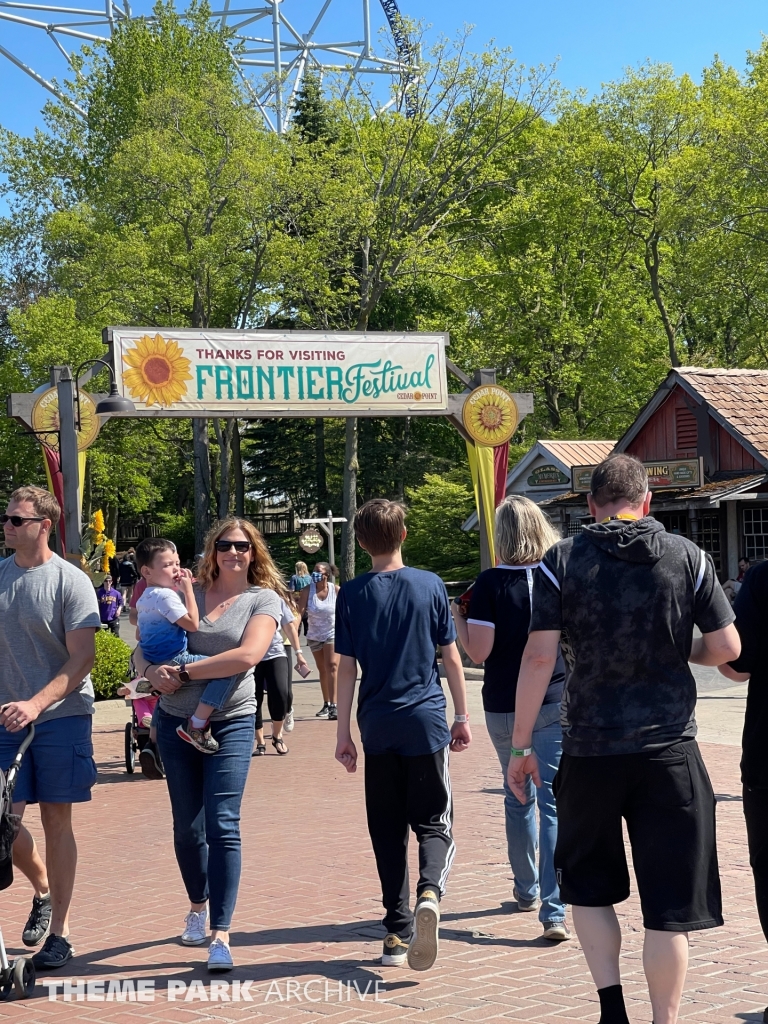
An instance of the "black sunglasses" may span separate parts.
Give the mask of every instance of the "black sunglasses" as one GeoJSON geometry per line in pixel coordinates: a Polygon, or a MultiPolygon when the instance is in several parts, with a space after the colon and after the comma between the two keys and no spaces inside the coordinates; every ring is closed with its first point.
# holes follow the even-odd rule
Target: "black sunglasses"
{"type": "Polygon", "coordinates": [[[0,524],[5,525],[9,522],[16,528],[21,527],[24,522],[38,522],[45,521],[46,517],[25,517],[14,515],[2,514],[0,517],[0,524]]]}
{"type": "Polygon", "coordinates": [[[231,548],[234,548],[237,553],[244,553],[251,549],[251,545],[249,541],[237,541],[217,540],[214,545],[217,552],[229,552],[231,548]]]}

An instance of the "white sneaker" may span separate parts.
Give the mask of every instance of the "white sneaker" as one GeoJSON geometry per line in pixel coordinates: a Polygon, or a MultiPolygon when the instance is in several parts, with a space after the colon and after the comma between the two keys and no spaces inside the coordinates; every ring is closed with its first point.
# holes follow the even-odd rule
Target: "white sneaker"
{"type": "Polygon", "coordinates": [[[181,938],[181,943],[188,946],[202,945],[206,942],[207,936],[206,930],[207,916],[207,910],[203,910],[199,912],[190,911],[186,917],[185,922],[185,928],[181,938]]]}
{"type": "Polygon", "coordinates": [[[284,729],[287,733],[293,731],[295,723],[293,709],[291,709],[287,714],[284,721],[284,729]]]}
{"type": "Polygon", "coordinates": [[[232,970],[234,965],[229,945],[217,938],[210,944],[207,965],[207,969],[213,973],[217,973],[226,972],[232,970]]]}

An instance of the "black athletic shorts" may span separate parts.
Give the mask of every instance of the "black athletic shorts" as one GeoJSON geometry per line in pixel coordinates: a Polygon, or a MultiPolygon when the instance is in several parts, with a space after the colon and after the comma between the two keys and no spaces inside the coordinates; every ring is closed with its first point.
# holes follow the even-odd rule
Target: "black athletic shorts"
{"type": "Polygon", "coordinates": [[[688,932],[723,925],[721,893],[716,850],[714,793],[696,741],[688,740],[654,752],[588,757],[563,754],[553,787],[557,804],[558,834],[554,860],[562,901],[572,905],[590,907],[614,905],[629,898],[629,875],[622,830],[622,818],[626,820],[645,929],[688,932]]]}

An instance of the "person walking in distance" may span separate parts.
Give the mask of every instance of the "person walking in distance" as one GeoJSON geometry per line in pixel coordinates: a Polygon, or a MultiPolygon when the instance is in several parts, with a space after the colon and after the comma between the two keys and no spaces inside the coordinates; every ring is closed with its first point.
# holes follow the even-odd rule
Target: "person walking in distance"
{"type": "Polygon", "coordinates": [[[307,640],[318,669],[323,700],[323,706],[315,717],[333,720],[337,719],[337,674],[339,661],[334,642],[336,600],[339,587],[335,584],[332,566],[325,562],[318,562],[313,570],[310,585],[299,592],[298,603],[299,613],[303,616],[306,611],[308,621],[307,640]]]}
{"type": "MultiPolygon", "coordinates": [[[[304,589],[310,585],[311,579],[306,563],[298,560],[295,564],[295,572],[290,578],[288,586],[290,591],[297,595],[304,589]]],[[[300,625],[303,626],[305,637],[307,633],[308,623],[306,608],[300,619],[300,625]]]]}
{"type": "Polygon", "coordinates": [[[531,630],[520,670],[508,781],[519,800],[525,801],[527,776],[540,785],[540,770],[531,747],[535,726],[562,643],[566,664],[563,755],[554,784],[558,817],[558,836],[554,860],[563,901],[572,905],[573,922],[599,995],[602,1024],[628,1024],[620,977],[621,929],[613,906],[629,897],[629,877],[622,833],[622,818],[626,821],[645,928],[643,959],[655,1024],[676,1024],[687,968],[689,931],[716,927],[723,924],[715,835],[715,799],[695,738],[696,685],[687,661],[715,666],[736,658],[741,650],[731,608],[719,584],[711,558],[688,539],[668,533],[649,513],[651,499],[645,467],[632,456],[616,453],[593,470],[588,505],[596,522],[548,550],[534,581],[531,630]],[[694,623],[703,635],[693,640],[694,623]]]}
{"type": "Polygon", "coordinates": [[[122,557],[119,563],[119,584],[121,592],[123,596],[123,607],[126,608],[130,607],[135,584],[141,578],[137,567],[134,549],[129,549],[122,557]]]}
{"type": "Polygon", "coordinates": [[[15,550],[15,555],[0,562],[0,769],[7,770],[32,722],[36,733],[23,761],[14,794],[13,812],[23,816],[27,803],[39,803],[46,848],[44,863],[31,834],[23,825],[13,845],[13,863],[29,879],[35,891],[32,908],[22,936],[25,946],[36,946],[45,938],[45,943],[32,959],[38,969],[49,970],[63,966],[75,953],[69,938],[69,911],[75,880],[77,852],[72,823],[72,804],[89,801],[97,775],[91,738],[94,693],[89,674],[95,659],[95,633],[100,627],[99,607],[91,581],[80,568],[56,556],[49,548],[49,538],[61,515],[59,504],[49,492],[29,485],[13,492],[2,521],[6,546],[15,550]]]}
{"type": "Polygon", "coordinates": [[[114,635],[119,636],[119,621],[123,603],[123,599],[120,591],[113,587],[111,575],[107,574],[104,578],[102,585],[95,590],[102,624],[107,626],[114,635]]]}
{"type": "Polygon", "coordinates": [[[542,511],[529,498],[512,494],[497,507],[495,518],[495,549],[501,564],[482,572],[472,588],[467,611],[459,598],[451,605],[455,623],[463,647],[474,663],[484,663],[483,703],[488,734],[499,756],[504,782],[504,802],[508,855],[514,878],[513,893],[521,912],[538,912],[545,938],[555,942],[570,939],[570,933],[565,923],[565,906],[560,898],[553,860],[557,831],[557,819],[552,784],[562,753],[560,706],[564,681],[564,664],[559,655],[533,733],[532,746],[536,754],[542,784],[536,789],[529,778],[525,802],[521,804],[510,789],[506,779],[515,717],[515,693],[520,664],[528,637],[533,584],[538,565],[546,550],[560,539],[542,511]]]}
{"type": "Polygon", "coordinates": [[[407,964],[416,971],[429,970],[438,954],[439,905],[456,852],[452,833],[453,811],[447,750],[464,751],[471,741],[464,675],[444,583],[434,574],[405,566],[400,549],[406,534],[403,506],[384,499],[373,499],[359,509],[353,522],[357,541],[372,557],[372,570],[342,585],[336,612],[336,643],[340,658],[336,759],[352,774],[357,768],[357,750],[351,736],[350,722],[358,662],[362,670],[357,715],[365,757],[365,794],[368,826],[381,884],[386,928],[382,965],[407,964]],[[414,912],[410,910],[407,852],[409,828],[416,834],[419,850],[419,875],[414,912]],[[435,653],[439,644],[455,711],[454,722],[449,732],[435,653]]]}

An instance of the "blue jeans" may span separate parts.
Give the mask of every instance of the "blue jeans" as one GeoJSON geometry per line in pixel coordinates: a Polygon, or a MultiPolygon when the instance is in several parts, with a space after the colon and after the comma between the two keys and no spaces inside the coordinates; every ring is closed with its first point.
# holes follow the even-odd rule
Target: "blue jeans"
{"type": "Polygon", "coordinates": [[[515,715],[511,714],[484,712],[489,736],[496,749],[503,773],[505,798],[505,819],[509,861],[513,872],[515,891],[523,900],[542,899],[539,920],[543,923],[565,921],[565,906],[560,899],[554,864],[554,853],[557,836],[557,817],[552,785],[562,754],[562,735],[559,704],[542,705],[534,730],[532,746],[537,758],[542,785],[538,789],[528,777],[525,804],[520,803],[508,786],[507,773],[515,715]],[[538,835],[536,816],[537,803],[539,812],[538,835]],[[539,862],[537,871],[537,851],[539,862]]]}
{"type": "MultiPolygon", "coordinates": [[[[200,702],[210,706],[219,711],[223,710],[235,688],[238,676],[234,675],[229,677],[216,678],[208,681],[206,686],[200,698],[200,702]]],[[[187,651],[183,651],[173,659],[172,664],[176,666],[183,667],[189,664],[205,660],[207,656],[201,655],[193,655],[187,651]]]]}
{"type": "Polygon", "coordinates": [[[238,891],[241,869],[240,813],[242,797],[249,771],[255,731],[253,714],[211,723],[212,736],[220,743],[216,755],[203,754],[177,735],[176,728],[187,720],[169,714],[161,709],[158,720],[158,743],[166,775],[172,810],[175,855],[189,899],[193,903],[210,902],[210,924],[213,929],[229,930],[238,891]]]}

